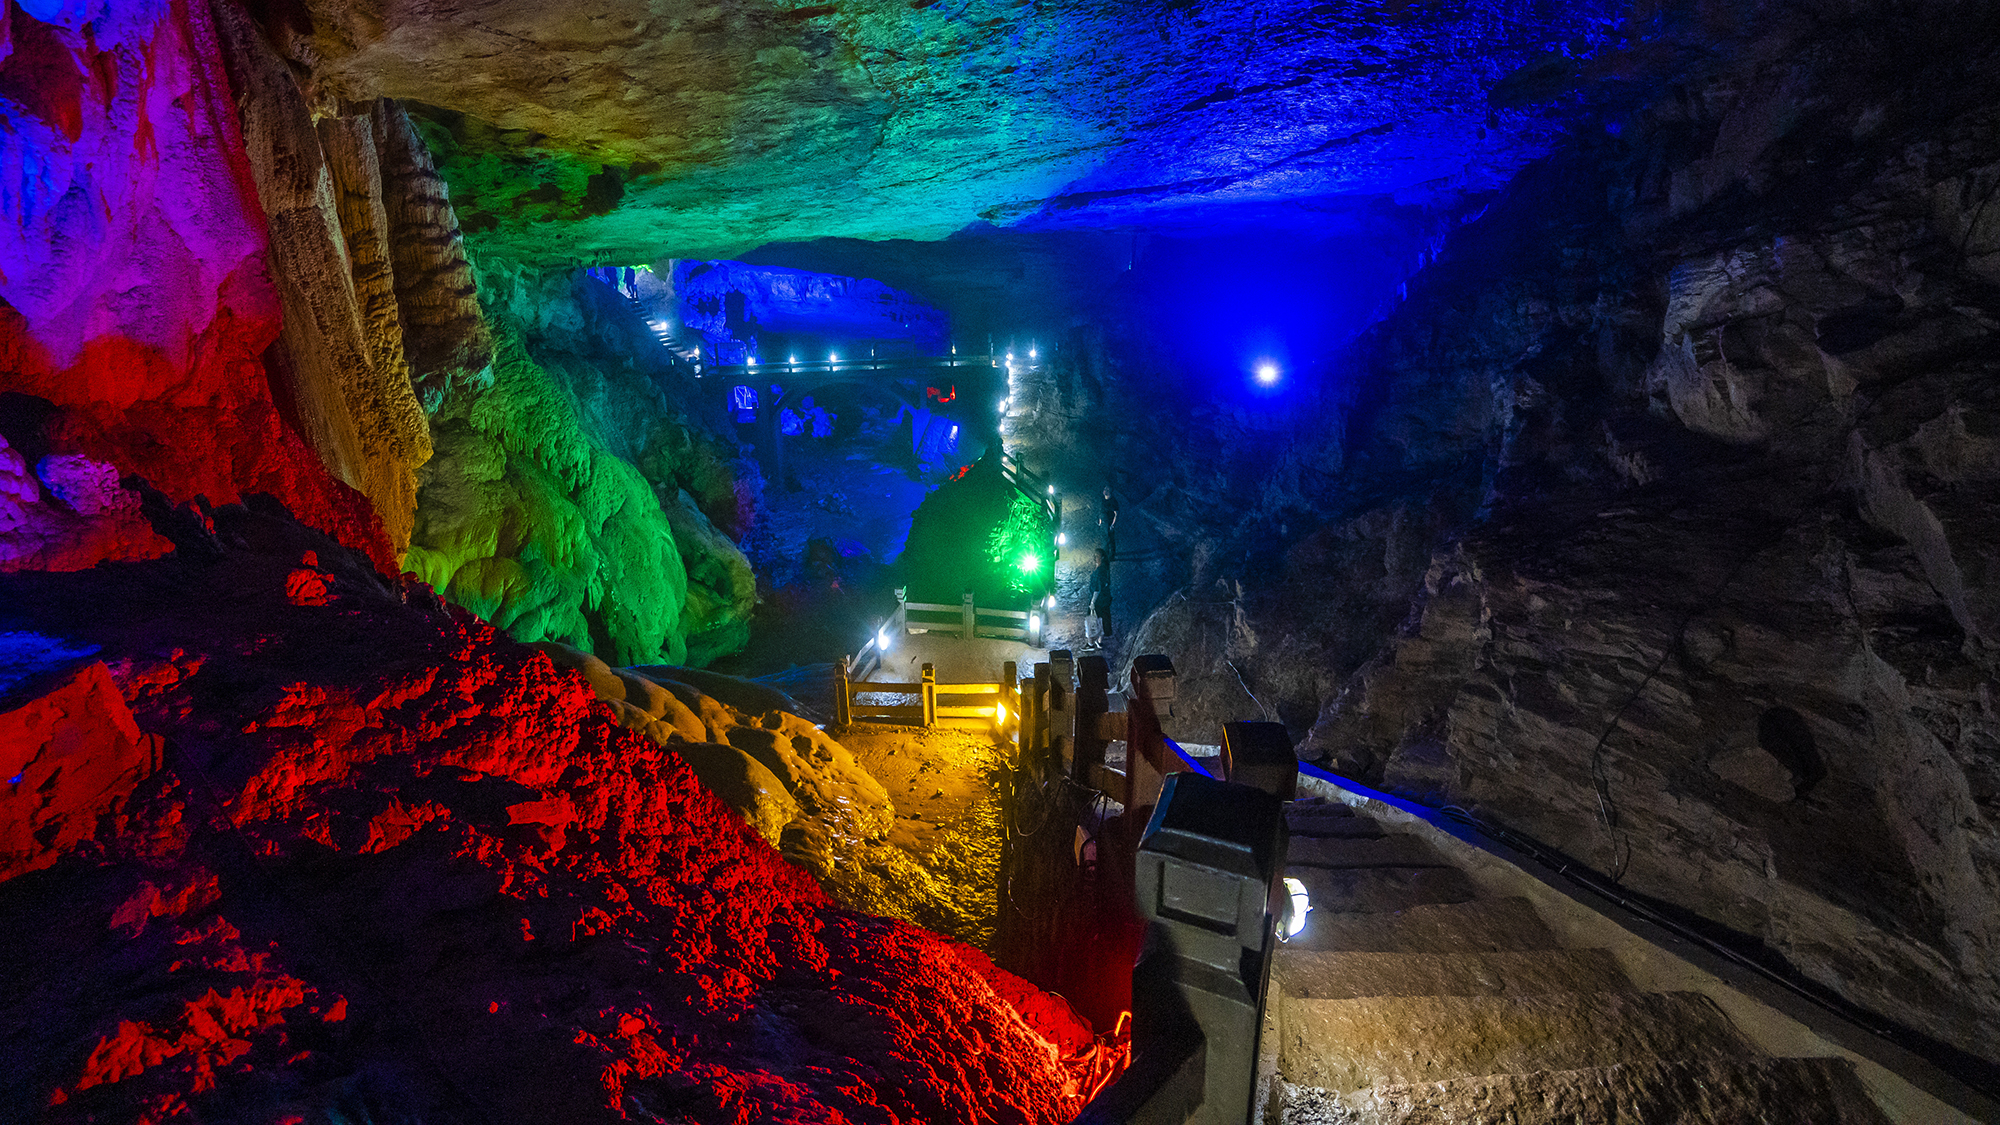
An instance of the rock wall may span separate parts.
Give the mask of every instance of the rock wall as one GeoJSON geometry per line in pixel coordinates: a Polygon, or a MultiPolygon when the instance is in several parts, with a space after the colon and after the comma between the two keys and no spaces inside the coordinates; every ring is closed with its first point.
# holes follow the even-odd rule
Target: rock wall
{"type": "MultiPolygon", "coordinates": [[[[786,358],[779,350],[784,337],[805,337],[809,346],[828,341],[854,359],[856,344],[866,347],[878,341],[910,354],[942,355],[951,344],[950,321],[942,312],[877,280],[737,262],[683,260],[675,262],[673,284],[681,306],[681,323],[704,334],[715,355],[723,355],[727,344],[752,345],[751,355],[772,363],[786,358]],[[761,352],[754,348],[760,338],[768,342],[761,352]]],[[[818,361],[826,356],[804,352],[794,343],[801,360],[818,361]]]]}
{"type": "Polygon", "coordinates": [[[1376,785],[1463,808],[1552,844],[1634,890],[1709,919],[1852,1001],[1977,1059],[2000,1060],[2000,744],[1993,707],[2000,401],[1995,399],[2000,98],[1983,77],[2000,58],[1991,23],[1953,21],[1941,9],[1926,21],[1778,15],[1673,86],[1611,94],[1565,154],[1528,173],[1412,287],[1409,302],[1357,349],[1354,381],[1246,453],[1257,420],[1220,416],[1128,520],[1185,528],[1166,513],[1225,513],[1200,534],[1161,531],[1196,579],[1157,613],[1135,645],[1175,655],[1188,735],[1267,705],[1306,737],[1301,752],[1376,785]],[[1262,490],[1233,491],[1244,463],[1267,472],[1262,490]]]}
{"type": "Polygon", "coordinates": [[[314,447],[331,471],[372,500],[396,552],[407,548],[414,519],[417,469],[433,454],[420,389],[434,406],[451,384],[476,378],[491,359],[491,343],[473,297],[470,275],[446,194],[400,107],[382,100],[359,105],[312,105],[290,66],[247,13],[226,1],[216,6],[258,193],[269,223],[272,270],[284,309],[280,378],[314,447]]]}
{"type": "Polygon", "coordinates": [[[0,392],[0,432],[34,475],[10,474],[21,509],[0,517],[0,535],[10,540],[5,565],[87,566],[101,558],[148,558],[165,546],[130,517],[136,504],[81,482],[136,473],[178,500],[204,496],[217,505],[255,491],[276,494],[303,517],[392,568],[396,560],[366,497],[326,473],[308,440],[314,429],[273,373],[282,314],[254,178],[235,113],[214,20],[205,4],[12,5],[0,25],[0,156],[10,188],[0,194],[0,392]]]}

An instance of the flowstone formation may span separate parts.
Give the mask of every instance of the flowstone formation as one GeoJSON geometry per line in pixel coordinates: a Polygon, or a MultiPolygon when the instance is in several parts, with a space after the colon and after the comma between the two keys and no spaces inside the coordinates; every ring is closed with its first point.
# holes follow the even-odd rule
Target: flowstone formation
{"type": "MultiPolygon", "coordinates": [[[[247,508],[170,509],[156,492],[147,510],[178,547],[168,557],[68,574],[19,574],[0,579],[1,730],[10,784],[0,798],[0,975],[14,984],[0,1000],[0,1117],[39,1121],[300,1119],[795,1122],[920,1120],[1066,1122],[1110,1072],[1116,1057],[1061,1005],[998,969],[977,952],[902,923],[843,911],[702,785],[681,748],[625,727],[581,679],[408,581],[397,583],[264,499],[247,508]]],[[[695,694],[688,710],[726,714],[726,704],[695,694]]]]}
{"type": "Polygon", "coordinates": [[[753,681],[673,667],[614,668],[566,645],[538,644],[559,667],[577,670],[621,724],[679,752],[700,779],[759,835],[849,909],[905,920],[990,951],[999,901],[1000,842],[1005,831],[998,788],[1005,771],[1005,748],[979,732],[856,724],[830,733],[796,713],[804,708],[781,692],[753,681]]]}
{"type": "MultiPolygon", "coordinates": [[[[488,384],[447,399],[431,418],[437,454],[424,472],[407,566],[455,603],[471,609],[521,641],[556,640],[596,651],[615,663],[702,663],[744,644],[757,589],[747,559],[706,513],[731,521],[746,518],[730,463],[651,380],[579,345],[573,351],[550,342],[521,321],[506,320],[488,384]]],[[[581,318],[585,314],[564,283],[536,308],[581,318]]]]}
{"type": "Polygon", "coordinates": [[[174,498],[223,504],[255,491],[275,494],[306,520],[393,568],[396,552],[359,481],[329,473],[271,366],[281,327],[281,298],[270,271],[270,242],[223,62],[216,21],[206,5],[132,4],[109,11],[63,4],[12,10],[0,25],[0,114],[10,189],[0,195],[0,426],[13,453],[0,466],[9,488],[0,504],[1,570],[23,566],[82,567],[102,558],[142,558],[158,554],[164,544],[129,518],[130,506],[102,482],[137,473],[174,498]]]}

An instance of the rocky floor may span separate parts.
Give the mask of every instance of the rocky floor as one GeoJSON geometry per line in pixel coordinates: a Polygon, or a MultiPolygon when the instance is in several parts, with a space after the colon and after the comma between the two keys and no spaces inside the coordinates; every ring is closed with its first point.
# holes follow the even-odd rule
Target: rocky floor
{"type": "Polygon", "coordinates": [[[1280,950],[1274,969],[1265,1051],[1276,1053],[1276,1077],[1265,1120],[1292,1125],[1535,1125],[1588,1121],[1636,1125],[1759,1122],[1769,1125],[1875,1125],[1884,1121],[1844,1059],[1770,1057],[1741,1035],[1714,1003],[1698,993],[1639,991],[1606,950],[1566,948],[1526,899],[1484,897],[1464,875],[1415,836],[1392,834],[1380,823],[1338,804],[1301,801],[1289,807],[1290,876],[1307,884],[1313,906],[1304,929],[1280,950]]]}
{"type": "Polygon", "coordinates": [[[0,577],[0,983],[0,1122],[329,1121],[653,1121],[657,1122],[1068,1121],[1114,1063],[1072,1014],[969,947],[899,921],[845,910],[720,800],[693,762],[801,768],[799,792],[836,805],[868,775],[802,769],[826,750],[806,723],[628,670],[613,704],[595,684],[439,601],[423,585],[383,579],[364,559],[264,502],[252,508],[147,510],[177,550],[154,561],[0,577]]]}

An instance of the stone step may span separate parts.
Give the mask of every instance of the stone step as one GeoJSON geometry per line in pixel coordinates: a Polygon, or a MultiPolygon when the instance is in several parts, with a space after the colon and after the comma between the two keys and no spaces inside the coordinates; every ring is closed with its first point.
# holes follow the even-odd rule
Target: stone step
{"type": "Polygon", "coordinates": [[[1284,1001],[1278,1049],[1280,1072],[1286,1081],[1345,1093],[1371,1086],[1439,1082],[1490,1075],[1608,1067],[1621,1063],[1728,1063],[1763,1057],[1761,1051],[1737,1034],[1720,1008],[1699,993],[1566,992],[1518,996],[1414,996],[1284,1001]]]}
{"type": "Polygon", "coordinates": [[[1377,1086],[1349,1094],[1283,1084],[1277,1120],[1289,1125],[1567,1125],[1580,1122],[1648,1125],[1887,1125],[1888,1120],[1872,1103],[1848,1061],[1836,1058],[1781,1058],[1712,1063],[1629,1063],[1600,1068],[1485,1076],[1419,1084],[1377,1086]]]}
{"type": "Polygon", "coordinates": [[[1314,916],[1320,912],[1372,914],[1399,911],[1424,904],[1461,903],[1477,898],[1478,890],[1460,870],[1449,867],[1296,867],[1288,869],[1286,878],[1297,879],[1306,887],[1314,916]]]}
{"type": "Polygon", "coordinates": [[[1393,913],[1343,913],[1323,906],[1313,909],[1302,932],[1286,943],[1285,949],[1366,952],[1445,953],[1554,950],[1562,947],[1525,898],[1512,897],[1420,906],[1393,913]]]}
{"type": "Polygon", "coordinates": [[[1289,867],[1436,867],[1449,866],[1448,862],[1423,840],[1412,835],[1388,835],[1370,838],[1291,837],[1286,860],[1289,867]]]}
{"type": "Polygon", "coordinates": [[[1273,981],[1287,999],[1346,999],[1380,996],[1426,996],[1523,995],[1557,992],[1630,991],[1632,987],[1608,951],[1600,949],[1486,953],[1425,954],[1374,952],[1337,952],[1298,950],[1285,946],[1278,951],[1273,970],[1273,981]]]}

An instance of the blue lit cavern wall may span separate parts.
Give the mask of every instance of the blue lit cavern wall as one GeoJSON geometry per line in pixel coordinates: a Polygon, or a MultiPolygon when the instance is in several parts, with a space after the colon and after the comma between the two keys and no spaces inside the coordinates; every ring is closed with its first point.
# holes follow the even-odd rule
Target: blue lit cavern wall
{"type": "Polygon", "coordinates": [[[1975,1085],[2000,1074],[2000,715],[2000,22],[1970,0],[1119,2],[297,3],[12,0],[0,13],[0,772],[0,1017],[0,1120],[1068,1120],[1125,1063],[1128,1042],[987,957],[995,889],[974,835],[939,836],[964,856],[922,866],[896,751],[836,741],[818,695],[898,603],[977,595],[1033,614],[1038,639],[1081,645],[1093,580],[1116,588],[1103,649],[1116,682],[1139,654],[1167,654],[1179,676],[1167,734],[1206,746],[1234,719],[1282,723],[1305,762],[1536,838],[1606,881],[1887,1026],[1975,1085]],[[863,361],[982,363],[842,389],[775,370],[863,361]],[[992,568],[975,579],[931,579],[959,554],[992,568]]]}

